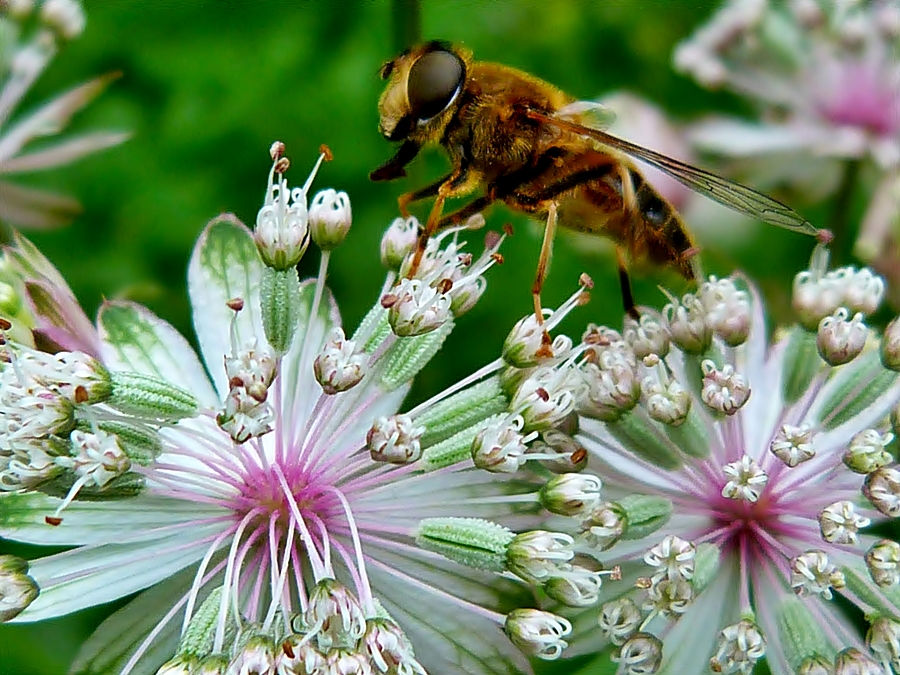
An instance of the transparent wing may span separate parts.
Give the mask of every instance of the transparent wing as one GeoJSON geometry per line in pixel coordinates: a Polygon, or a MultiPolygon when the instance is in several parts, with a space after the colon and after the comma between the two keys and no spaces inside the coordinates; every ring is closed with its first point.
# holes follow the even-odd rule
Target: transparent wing
{"type": "Polygon", "coordinates": [[[608,146],[645,162],[661,170],[691,189],[712,199],[738,212],[793,231],[814,236],[819,234],[817,228],[788,206],[755,190],[607,133],[593,123],[586,123],[573,121],[575,115],[561,114],[576,103],[561,109],[559,113],[551,114],[531,109],[526,113],[529,117],[554,125],[571,132],[592,138],[608,146]]]}
{"type": "Polygon", "coordinates": [[[576,101],[557,110],[555,116],[567,121],[587,127],[591,129],[606,130],[615,122],[617,115],[612,108],[594,101],[576,101]]]}

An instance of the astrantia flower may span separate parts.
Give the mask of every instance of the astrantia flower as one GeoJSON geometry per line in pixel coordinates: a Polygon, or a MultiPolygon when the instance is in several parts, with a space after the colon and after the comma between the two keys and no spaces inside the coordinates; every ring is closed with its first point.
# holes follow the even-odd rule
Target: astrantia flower
{"type": "MultiPolygon", "coordinates": [[[[13,117],[18,105],[64,43],[78,37],[84,28],[84,14],[79,0],[46,0],[42,2],[6,0],[0,3],[0,177],[55,168],[72,162],[84,156],[120,143],[127,138],[127,133],[95,132],[73,137],[30,151],[24,149],[33,140],[59,133],[68,123],[73,114],[85,106],[106,87],[113,77],[106,76],[90,81],[56,97],[25,116],[13,117]]],[[[78,203],[69,197],[0,180],[0,219],[16,225],[31,227],[49,227],[65,223],[78,208],[78,203]]]]}
{"type": "MultiPolygon", "coordinates": [[[[216,218],[205,230],[190,261],[189,286],[202,362],[172,327],[137,304],[105,303],[99,314],[98,359],[81,353],[44,354],[13,342],[6,321],[0,378],[0,536],[36,544],[73,547],[65,553],[0,565],[0,616],[24,622],[48,619],[139,592],[138,598],[108,619],[83,649],[74,670],[126,673],[365,673],[399,675],[529,672],[528,662],[515,646],[548,659],[558,655],[572,626],[550,612],[498,613],[532,601],[526,584],[557,575],[558,594],[576,601],[596,596],[598,567],[566,553],[570,535],[530,531],[539,523],[538,483],[519,476],[514,482],[473,468],[470,447],[475,435],[498,417],[515,413],[499,379],[500,360],[404,414],[397,411],[413,376],[434,356],[453,326],[454,310],[426,332],[403,322],[392,328],[385,300],[397,276],[391,271],[373,308],[350,338],[342,331],[336,305],[325,286],[331,239],[316,279],[301,283],[289,261],[306,245],[308,179],[302,188],[288,188],[283,146],[276,144],[263,213],[264,233],[255,237],[233,217],[216,218]],[[452,549],[451,540],[470,552],[478,572],[437,554],[452,549]],[[513,562],[527,579],[500,578],[513,562]],[[482,556],[469,535],[487,547],[482,556]],[[499,520],[485,529],[478,518],[499,520]]],[[[484,287],[484,276],[503,237],[489,235],[481,258],[464,253],[458,231],[431,242],[415,282],[454,302],[454,292],[484,287]]]]}
{"type": "MultiPolygon", "coordinates": [[[[833,673],[882,672],[858,669],[878,663],[888,672],[897,663],[900,607],[900,545],[869,532],[868,527],[900,515],[900,470],[883,461],[890,412],[900,399],[900,373],[882,366],[878,349],[869,347],[844,365],[834,366],[833,343],[816,339],[838,307],[857,312],[860,306],[876,309],[884,286],[866,283],[869,295],[861,299],[855,291],[871,272],[848,269],[817,286],[825,275],[821,248],[799,286],[807,296],[821,290],[828,299],[815,298],[821,317],[808,329],[796,325],[767,345],[765,311],[755,290],[739,279],[710,279],[680,305],[691,307],[693,332],[707,336],[701,341],[672,335],[666,352],[636,360],[628,343],[614,329],[590,327],[583,344],[571,349],[591,355],[579,368],[590,382],[602,378],[595,363],[618,363],[617,381],[646,378],[667,386],[676,381],[691,400],[680,417],[653,414],[652,399],[610,401],[598,408],[590,388],[577,405],[578,421],[565,423],[575,445],[590,456],[587,472],[600,476],[586,502],[581,486],[573,495],[586,508],[569,511],[550,498],[572,481],[553,478],[541,495],[554,515],[546,523],[576,538],[564,548],[571,555],[591,554],[606,568],[621,567],[622,582],[603,583],[599,606],[577,616],[570,652],[597,651],[603,638],[614,645],[620,674],[751,673],[764,655],[773,674],[806,672],[824,660],[833,673]],[[723,303],[739,301],[748,308],[744,338],[720,321],[723,303]],[[835,601],[835,595],[861,609],[872,626],[867,644],[835,601]]],[[[535,563],[546,575],[557,575],[566,562],[534,554],[535,563]]],[[[641,321],[648,334],[666,325],[648,311],[641,321]]],[[[871,341],[877,340],[858,312],[859,323],[871,341]]]]}

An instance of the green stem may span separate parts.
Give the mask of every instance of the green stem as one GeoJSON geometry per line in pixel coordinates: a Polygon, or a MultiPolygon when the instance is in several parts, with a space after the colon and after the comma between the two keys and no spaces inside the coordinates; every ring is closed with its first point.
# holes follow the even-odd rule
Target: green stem
{"type": "Polygon", "coordinates": [[[830,246],[832,254],[832,266],[840,266],[847,257],[849,232],[849,223],[853,197],[861,167],[861,160],[848,160],[844,165],[840,184],[834,200],[833,208],[828,226],[835,237],[830,246]]]}
{"type": "Polygon", "coordinates": [[[391,9],[392,36],[394,47],[394,52],[398,53],[420,42],[422,33],[421,10],[421,0],[392,0],[391,9]]]}

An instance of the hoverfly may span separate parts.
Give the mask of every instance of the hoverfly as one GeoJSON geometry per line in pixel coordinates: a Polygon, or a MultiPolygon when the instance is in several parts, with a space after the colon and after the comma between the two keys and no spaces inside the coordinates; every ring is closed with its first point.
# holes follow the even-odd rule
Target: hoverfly
{"type": "Polygon", "coordinates": [[[414,274],[430,235],[478,213],[496,201],[547,222],[532,292],[537,320],[542,321],[540,296],[557,224],[576,230],[607,236],[616,242],[623,302],[628,313],[636,316],[626,265],[627,258],[673,268],[686,279],[698,279],[697,249],[685,224],[673,207],[643,178],[632,157],[656,167],[692,189],[739,212],[794,231],[821,237],[825,235],[791,208],[759,192],[612,135],[604,130],[611,121],[609,111],[599,104],[577,100],[549,84],[525,72],[499,64],[474,61],[470,52],[442,41],[431,41],[405,51],[382,67],[380,76],[388,82],[379,102],[380,131],[388,141],[403,141],[395,155],[369,175],[373,181],[392,180],[406,175],[404,168],[426,144],[441,144],[453,165],[450,173],[435,182],[402,195],[398,205],[405,218],[410,202],[436,197],[411,266],[414,274]],[[441,217],[445,199],[465,195],[483,187],[485,193],[454,213],[441,217]]]}

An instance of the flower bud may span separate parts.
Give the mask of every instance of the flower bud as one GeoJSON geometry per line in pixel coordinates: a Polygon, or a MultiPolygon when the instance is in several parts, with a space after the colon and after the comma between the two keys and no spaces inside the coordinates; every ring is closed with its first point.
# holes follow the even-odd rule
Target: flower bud
{"type": "Polygon", "coordinates": [[[336,326],[331,332],[322,350],[313,363],[314,373],[317,381],[322,387],[324,392],[330,396],[350,389],[360,382],[366,374],[368,365],[368,356],[363,353],[356,352],[356,345],[354,341],[346,339],[342,328],[336,326]]]}
{"type": "Polygon", "coordinates": [[[812,595],[819,595],[830,600],[832,596],[832,589],[842,589],[846,584],[845,576],[839,568],[831,562],[827,554],[820,550],[809,550],[791,559],[790,563],[791,573],[791,587],[798,596],[805,597],[812,595]]]}
{"type": "Polygon", "coordinates": [[[846,648],[838,653],[835,659],[834,671],[834,675],[884,675],[883,667],[861,651],[855,648],[846,648]]]}
{"type": "Polygon", "coordinates": [[[271,639],[262,635],[256,635],[249,638],[236,652],[229,666],[230,672],[243,673],[274,673],[276,661],[276,651],[275,646],[271,639]]]}
{"type": "Polygon", "coordinates": [[[584,554],[576,554],[570,563],[563,564],[543,585],[544,592],[552,599],[570,607],[584,607],[596,604],[600,596],[603,575],[609,575],[613,578],[620,578],[620,570],[616,568],[604,572],[599,562],[595,559],[584,554]]]}
{"type": "Polygon", "coordinates": [[[865,555],[865,561],[870,575],[875,584],[880,587],[889,587],[898,585],[900,581],[900,543],[888,539],[884,539],[872,545],[865,555]]]}
{"type": "Polygon", "coordinates": [[[812,271],[800,272],[795,276],[793,286],[793,307],[802,326],[808,330],[815,331],[822,319],[834,313],[843,303],[844,298],[843,279],[845,272],[836,270],[822,275],[812,271]]]}
{"type": "Polygon", "coordinates": [[[17,616],[29,606],[39,595],[40,589],[32,577],[27,574],[29,566],[26,560],[10,555],[0,555],[0,623],[9,621],[17,616]]]}
{"type": "Polygon", "coordinates": [[[724,475],[729,479],[723,488],[721,494],[726,498],[751,502],[757,502],[768,481],[768,476],[756,461],[747,455],[743,455],[741,460],[727,464],[723,468],[724,475]]]}
{"type": "Polygon", "coordinates": [[[526,431],[545,430],[554,427],[572,412],[584,392],[584,384],[576,369],[566,364],[556,367],[541,367],[535,370],[520,386],[510,401],[510,410],[521,416],[526,431]]]}
{"type": "Polygon", "coordinates": [[[897,464],[876,469],[866,476],[862,490],[863,494],[879,512],[891,518],[900,517],[900,469],[897,464]]]}
{"type": "Polygon", "coordinates": [[[706,322],[709,327],[730,346],[735,347],[744,343],[749,335],[751,324],[751,309],[747,292],[737,289],[732,279],[718,279],[714,276],[702,284],[697,294],[706,311],[706,322]]]}
{"type": "Polygon", "coordinates": [[[813,656],[804,660],[800,665],[797,671],[797,675],[833,675],[832,664],[826,658],[819,656],[813,656]]]}
{"type": "Polygon", "coordinates": [[[634,368],[626,363],[617,359],[608,359],[601,355],[601,365],[589,362],[582,366],[581,373],[587,387],[587,395],[579,402],[579,412],[587,416],[607,422],[615,421],[636,406],[641,396],[641,384],[634,368]]]}
{"type": "Polygon", "coordinates": [[[694,294],[686,294],[680,304],[676,305],[671,303],[666,305],[663,310],[664,321],[672,340],[686,353],[701,354],[708,349],[712,341],[713,331],[707,322],[706,309],[701,301],[694,294]]]}
{"type": "Polygon", "coordinates": [[[381,618],[367,619],[367,627],[363,642],[364,649],[372,663],[377,669],[376,673],[385,673],[392,672],[395,668],[397,673],[409,673],[409,675],[425,675],[425,671],[415,658],[412,645],[407,637],[397,624],[388,619],[381,618]]]}
{"type": "Polygon", "coordinates": [[[389,270],[399,270],[406,256],[412,252],[416,244],[420,227],[416,217],[404,218],[396,218],[385,232],[381,241],[381,263],[389,270]]]}
{"type": "Polygon", "coordinates": [[[893,461],[893,456],[886,448],[894,438],[892,433],[882,434],[873,429],[867,429],[857,433],[852,439],[847,450],[843,456],[843,462],[853,473],[868,474],[889,464],[893,461]]]}
{"type": "Polygon", "coordinates": [[[57,457],[55,461],[58,465],[73,471],[83,485],[91,485],[102,489],[114,479],[129,470],[131,466],[130,460],[120,445],[116,436],[100,431],[96,433],[88,433],[75,429],[71,434],[71,455],[57,457]]]}
{"type": "Polygon", "coordinates": [[[373,461],[397,464],[405,464],[418,461],[422,454],[420,439],[425,430],[425,427],[416,427],[412,419],[406,414],[397,414],[390,417],[377,417],[367,435],[367,446],[373,461]]]}
{"type": "Polygon", "coordinates": [[[571,413],[558,428],[549,429],[540,433],[540,437],[530,444],[528,453],[541,455],[540,463],[550,471],[556,474],[562,474],[577,473],[583,471],[587,465],[589,454],[586,449],[569,434],[577,432],[577,426],[567,433],[560,429],[566,426],[568,420],[574,420],[577,425],[577,415],[571,413]]]}
{"type": "Polygon", "coordinates": [[[857,313],[848,321],[848,311],[841,306],[833,314],[822,319],[818,326],[817,345],[820,356],[831,366],[843,365],[851,361],[859,355],[865,345],[868,335],[868,329],[862,320],[862,314],[857,313]]]}
{"type": "Polygon", "coordinates": [[[824,508],[818,515],[818,520],[823,539],[827,542],[842,545],[857,545],[859,541],[858,534],[859,530],[870,525],[870,519],[857,514],[855,505],[851,501],[843,500],[834,503],[824,508]]]}
{"type": "Polygon", "coordinates": [[[538,365],[544,360],[551,358],[554,354],[543,324],[539,324],[534,314],[530,314],[516,323],[508,335],[503,345],[502,352],[503,359],[510,365],[520,368],[525,368],[538,365]]]}
{"type": "Polygon", "coordinates": [[[857,269],[849,268],[850,272],[845,278],[843,304],[850,313],[860,313],[864,315],[870,315],[877,311],[883,299],[885,288],[884,280],[868,268],[857,269]]]}
{"type": "Polygon", "coordinates": [[[294,268],[304,255],[309,242],[308,216],[305,193],[300,189],[290,190],[287,183],[276,170],[277,163],[271,168],[265,202],[258,212],[254,234],[254,240],[264,264],[273,269],[283,271],[294,268]]]}
{"type": "Polygon", "coordinates": [[[703,375],[703,388],[701,392],[701,398],[705,404],[714,410],[727,415],[733,415],[745,404],[750,395],[750,388],[744,377],[735,371],[731,364],[725,364],[720,371],[712,360],[706,359],[701,364],[703,375]]]}
{"type": "Polygon", "coordinates": [[[642,606],[644,610],[674,619],[686,612],[693,602],[695,595],[694,589],[690,582],[681,578],[670,579],[665,577],[655,577],[650,579],[645,600],[642,606]]]}
{"type": "Polygon", "coordinates": [[[196,657],[189,655],[178,655],[164,664],[156,671],[156,675],[193,675],[196,671],[199,665],[199,661],[196,657]]]}
{"type": "Polygon", "coordinates": [[[873,620],[866,636],[866,644],[876,657],[883,663],[890,663],[894,671],[900,670],[900,622],[890,617],[883,616],[873,620]]]}
{"type": "Polygon", "coordinates": [[[536,530],[518,534],[510,543],[507,550],[508,569],[528,583],[538,584],[560,571],[562,565],[571,560],[574,555],[574,540],[566,534],[536,530]]]}
{"type": "Polygon", "coordinates": [[[900,317],[896,317],[885,327],[880,344],[880,351],[881,361],[884,367],[893,371],[900,371],[900,317]]]}
{"type": "Polygon", "coordinates": [[[304,635],[294,632],[283,641],[278,652],[275,673],[281,675],[314,675],[325,670],[326,659],[304,635]]]}
{"type": "Polygon", "coordinates": [[[366,622],[362,608],[353,593],[339,582],[329,578],[323,578],[316,585],[310,596],[304,618],[311,632],[320,631],[317,636],[320,648],[324,649],[358,640],[364,635],[366,622]]]}
{"type": "Polygon", "coordinates": [[[789,467],[793,467],[814,457],[816,453],[812,443],[813,435],[811,427],[805,424],[798,426],[786,424],[780,427],[770,443],[769,450],[789,467]]]}
{"type": "Polygon", "coordinates": [[[517,415],[510,418],[501,418],[492,422],[478,433],[472,443],[471,452],[474,463],[477,468],[497,473],[515,473],[526,460],[525,455],[528,449],[526,443],[535,437],[536,433],[525,435],[521,433],[524,423],[521,416],[517,415]]]}
{"type": "Polygon", "coordinates": [[[620,646],[636,633],[643,619],[643,615],[634,600],[626,596],[606,603],[601,608],[598,619],[599,627],[606,637],[615,645],[620,646]]]}
{"type": "Polygon", "coordinates": [[[621,664],[621,672],[625,675],[654,675],[659,669],[662,662],[663,643],[655,636],[646,632],[637,632],[624,642],[616,654],[611,657],[613,661],[621,664]]]}
{"type": "Polygon", "coordinates": [[[388,308],[388,319],[394,333],[400,337],[419,336],[435,330],[451,319],[451,297],[430,286],[418,279],[403,279],[393,291],[382,299],[382,304],[388,308]]]}
{"type": "Polygon", "coordinates": [[[628,526],[627,518],[623,509],[614,502],[603,502],[594,508],[586,520],[582,522],[581,527],[582,537],[587,544],[593,548],[600,550],[606,550],[618,542],[625,533],[628,526]]]}
{"type": "Polygon", "coordinates": [[[591,512],[599,502],[602,483],[598,477],[588,474],[569,473],[553,477],[540,489],[540,499],[543,506],[549,511],[558,515],[573,517],[581,516],[591,512]]]}
{"type": "Polygon", "coordinates": [[[710,660],[710,670],[716,673],[746,672],[751,673],[757,661],[765,655],[766,647],[765,640],[759,628],[749,620],[744,620],[725,628],[720,633],[716,654],[710,660]]]}
{"type": "Polygon", "coordinates": [[[527,655],[546,660],[556,660],[569,644],[563,639],[572,632],[572,625],[568,620],[545,611],[534,609],[516,609],[508,614],[505,623],[505,630],[511,641],[527,655]]]}
{"type": "Polygon", "coordinates": [[[683,579],[691,580],[693,576],[696,553],[696,546],[692,543],[674,535],[667,535],[661,542],[648,550],[644,557],[644,563],[659,569],[654,573],[653,578],[683,579]]]}
{"type": "Polygon", "coordinates": [[[308,214],[310,235],[317,246],[324,251],[329,251],[343,243],[351,226],[352,216],[350,201],[345,191],[337,192],[331,188],[317,192],[310,205],[308,214]]]}
{"type": "Polygon", "coordinates": [[[670,344],[668,332],[657,319],[650,315],[643,313],[638,321],[626,316],[622,334],[625,341],[631,348],[638,359],[643,359],[647,356],[654,355],[660,359],[664,359],[669,352],[670,344]]]}
{"type": "Polygon", "coordinates": [[[663,424],[674,426],[680,426],[687,418],[690,412],[693,399],[689,391],[682,387],[678,381],[673,378],[664,383],[658,375],[648,375],[641,381],[641,400],[651,418],[663,424]]]}

